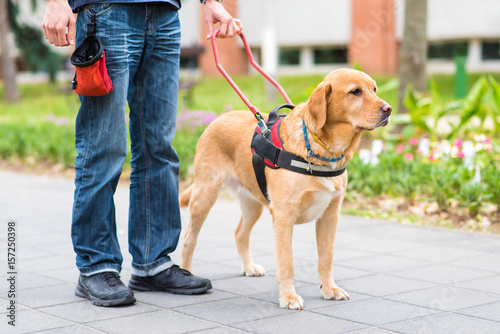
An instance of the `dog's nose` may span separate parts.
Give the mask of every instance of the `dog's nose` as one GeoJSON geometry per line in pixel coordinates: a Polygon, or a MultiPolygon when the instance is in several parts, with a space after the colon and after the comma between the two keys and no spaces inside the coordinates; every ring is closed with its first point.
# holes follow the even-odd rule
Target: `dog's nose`
{"type": "Polygon", "coordinates": [[[380,109],[385,113],[391,114],[392,110],[392,107],[388,104],[386,103],[382,105],[380,109]]]}

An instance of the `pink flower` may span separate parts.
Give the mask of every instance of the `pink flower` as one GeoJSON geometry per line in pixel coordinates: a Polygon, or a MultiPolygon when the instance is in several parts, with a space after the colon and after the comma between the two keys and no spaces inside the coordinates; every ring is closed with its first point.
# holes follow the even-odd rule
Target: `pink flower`
{"type": "Polygon", "coordinates": [[[406,161],[413,161],[414,159],[414,157],[412,153],[406,153],[404,157],[406,161]]]}
{"type": "Polygon", "coordinates": [[[398,144],[396,148],[396,152],[399,156],[400,155],[403,153],[405,147],[403,146],[405,145],[400,144],[399,145],[398,144]]]}
{"type": "Polygon", "coordinates": [[[414,146],[417,146],[419,141],[417,138],[412,137],[412,138],[409,139],[410,144],[414,146]]]}
{"type": "Polygon", "coordinates": [[[463,143],[462,139],[458,138],[454,141],[454,146],[459,147],[463,146],[462,145],[462,141],[463,143]]]}
{"type": "Polygon", "coordinates": [[[461,158],[465,157],[464,153],[461,151],[458,152],[458,157],[461,158]]]}
{"type": "Polygon", "coordinates": [[[487,138],[482,141],[480,142],[483,144],[491,144],[491,139],[489,138],[487,138]]]}

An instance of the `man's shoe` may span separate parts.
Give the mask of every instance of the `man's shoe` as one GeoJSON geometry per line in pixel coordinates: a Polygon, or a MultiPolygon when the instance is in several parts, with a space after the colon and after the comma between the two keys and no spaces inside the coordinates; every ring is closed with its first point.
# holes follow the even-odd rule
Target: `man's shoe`
{"type": "Polygon", "coordinates": [[[174,264],[173,266],[164,271],[154,276],[142,277],[132,275],[129,283],[129,287],[138,291],[163,291],[176,294],[185,294],[189,295],[196,294],[200,294],[212,288],[211,280],[195,276],[188,271],[174,264]]]}
{"type": "Polygon", "coordinates": [[[86,277],[87,276],[80,275],[77,286],[76,287],[75,294],[80,297],[89,299],[94,305],[101,306],[112,306],[132,304],[137,300],[134,297],[134,292],[123,284],[119,277],[119,275],[113,272],[105,272],[86,277]]]}

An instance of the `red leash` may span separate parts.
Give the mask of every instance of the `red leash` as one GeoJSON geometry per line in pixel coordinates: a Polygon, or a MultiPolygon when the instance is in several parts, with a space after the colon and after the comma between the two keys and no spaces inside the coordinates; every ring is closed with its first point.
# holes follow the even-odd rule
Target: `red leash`
{"type": "MultiPolygon", "coordinates": [[[[222,66],[220,61],[216,43],[216,37],[220,30],[215,30],[211,35],[211,42],[214,54],[216,65],[219,70],[225,78],[244,102],[250,110],[259,121],[263,119],[256,107],[252,105],[248,99],[239,88],[222,66]]],[[[258,71],[269,81],[275,86],[288,104],[293,105],[293,103],[279,83],[264,71],[255,61],[248,43],[242,31],[239,35],[243,41],[249,61],[252,65],[258,71]]]]}

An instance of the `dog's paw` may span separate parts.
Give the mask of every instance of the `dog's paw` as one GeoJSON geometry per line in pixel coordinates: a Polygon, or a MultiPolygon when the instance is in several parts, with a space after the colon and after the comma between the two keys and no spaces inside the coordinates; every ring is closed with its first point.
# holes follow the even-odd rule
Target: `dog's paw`
{"type": "Polygon", "coordinates": [[[332,287],[328,288],[323,286],[321,289],[323,296],[323,298],[329,300],[329,299],[338,300],[348,300],[350,299],[348,293],[341,288],[337,286],[332,287]]]}
{"type": "Polygon", "coordinates": [[[257,264],[250,264],[252,265],[245,266],[243,269],[245,276],[263,276],[265,275],[265,271],[263,267],[257,264]]]}
{"type": "Polygon", "coordinates": [[[294,294],[296,295],[291,295],[281,298],[280,299],[280,307],[283,308],[290,309],[301,310],[304,308],[304,304],[303,300],[301,296],[294,294]]]}

